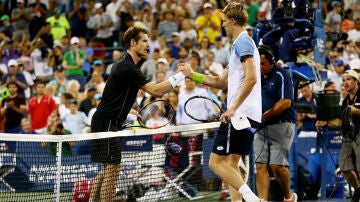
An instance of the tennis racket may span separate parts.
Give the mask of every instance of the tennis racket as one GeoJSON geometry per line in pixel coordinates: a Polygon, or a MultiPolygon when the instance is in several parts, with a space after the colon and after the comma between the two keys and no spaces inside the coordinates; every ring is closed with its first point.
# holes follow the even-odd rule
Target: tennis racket
{"type": "Polygon", "coordinates": [[[194,97],[190,97],[185,103],[184,106],[184,110],[187,115],[191,118],[198,121],[204,122],[208,122],[219,121],[220,119],[221,114],[225,112],[216,101],[208,97],[202,96],[192,96],[194,97]]]}
{"type": "Polygon", "coordinates": [[[127,125],[124,127],[140,127],[150,129],[155,129],[163,127],[167,125],[171,122],[175,115],[175,111],[168,101],[164,100],[155,100],[147,104],[139,110],[139,115],[141,116],[137,118],[137,121],[139,125],[130,125],[132,126],[127,125]]]}

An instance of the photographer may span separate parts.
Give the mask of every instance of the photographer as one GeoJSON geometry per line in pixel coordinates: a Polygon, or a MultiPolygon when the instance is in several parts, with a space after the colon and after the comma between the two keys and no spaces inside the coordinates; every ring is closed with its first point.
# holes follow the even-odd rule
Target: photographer
{"type": "MultiPolygon", "coordinates": [[[[52,135],[69,135],[72,133],[69,131],[64,129],[64,127],[62,121],[56,113],[53,113],[48,119],[47,130],[47,134],[52,135]]],[[[65,142],[63,143],[62,144],[62,156],[72,156],[71,147],[74,146],[74,142],[65,142]]],[[[57,144],[52,142],[53,143],[42,142],[41,146],[44,147],[48,146],[50,155],[56,156],[57,144]]]]}

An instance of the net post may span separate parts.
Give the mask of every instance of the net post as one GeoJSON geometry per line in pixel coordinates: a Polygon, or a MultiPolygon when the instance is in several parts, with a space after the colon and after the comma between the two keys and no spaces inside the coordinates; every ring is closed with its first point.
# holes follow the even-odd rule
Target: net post
{"type": "Polygon", "coordinates": [[[58,202],[60,201],[60,197],[61,175],[61,168],[62,150],[62,141],[60,138],[58,142],[57,141],[56,160],[56,175],[54,187],[54,201],[58,202]]]}

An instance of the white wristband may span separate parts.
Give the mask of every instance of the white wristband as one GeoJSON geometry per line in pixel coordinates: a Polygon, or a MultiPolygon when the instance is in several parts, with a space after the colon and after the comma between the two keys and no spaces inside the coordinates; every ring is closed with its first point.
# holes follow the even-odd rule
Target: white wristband
{"type": "Polygon", "coordinates": [[[169,78],[167,81],[171,83],[169,84],[171,84],[173,88],[175,87],[185,79],[185,75],[181,72],[179,72],[169,78]]]}

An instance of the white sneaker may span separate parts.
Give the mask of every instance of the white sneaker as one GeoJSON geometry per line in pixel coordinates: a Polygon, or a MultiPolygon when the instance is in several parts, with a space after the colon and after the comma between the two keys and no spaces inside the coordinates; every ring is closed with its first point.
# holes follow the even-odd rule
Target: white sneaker
{"type": "Polygon", "coordinates": [[[284,199],[284,202],[297,202],[298,201],[298,197],[296,193],[293,193],[291,199],[284,199]]]}

